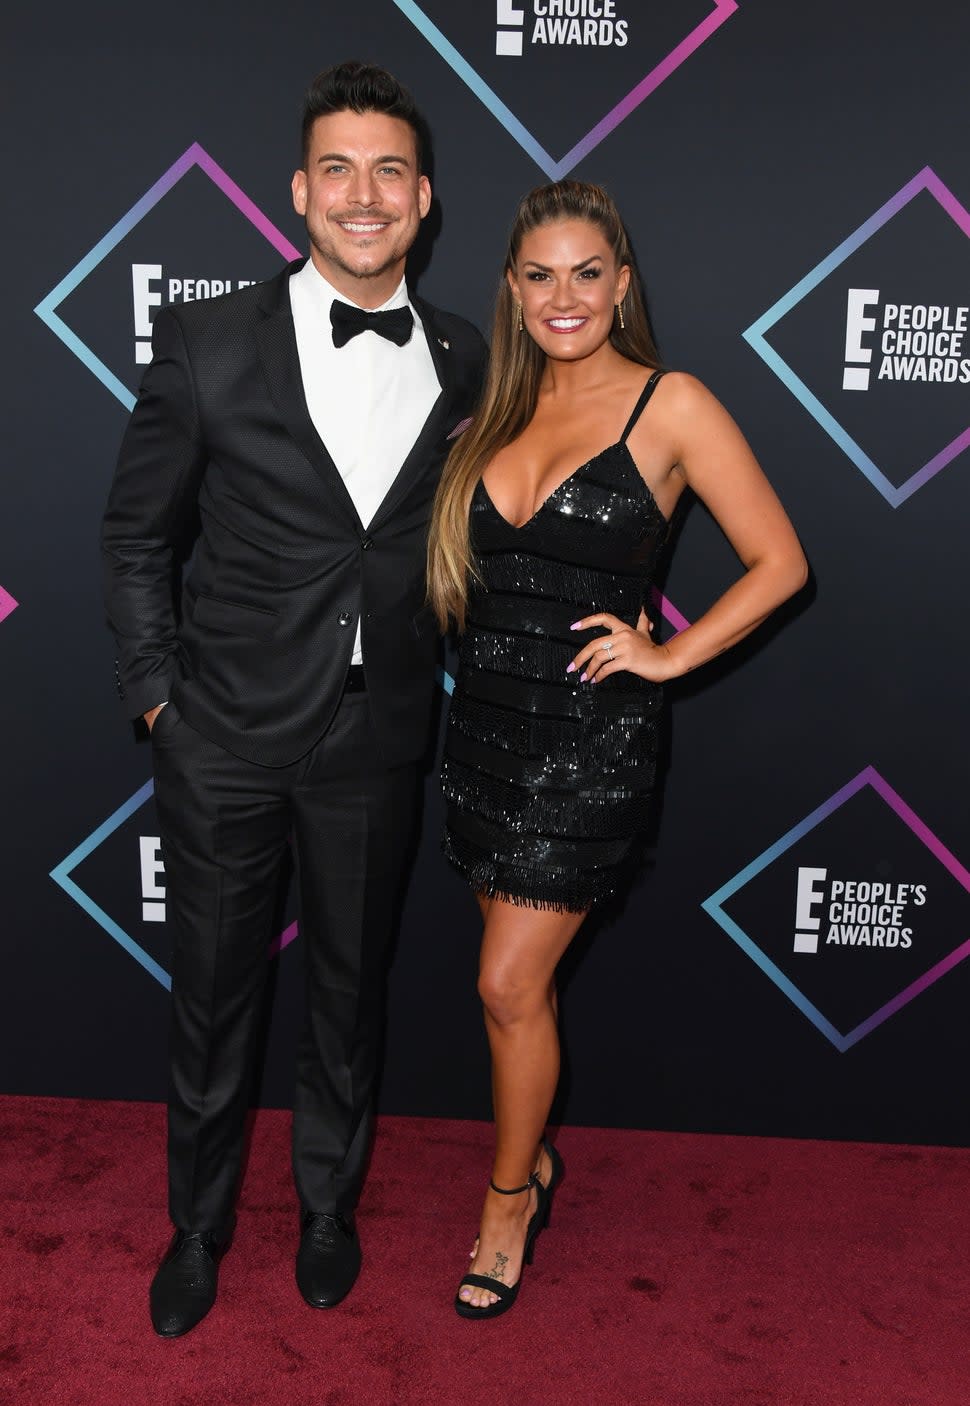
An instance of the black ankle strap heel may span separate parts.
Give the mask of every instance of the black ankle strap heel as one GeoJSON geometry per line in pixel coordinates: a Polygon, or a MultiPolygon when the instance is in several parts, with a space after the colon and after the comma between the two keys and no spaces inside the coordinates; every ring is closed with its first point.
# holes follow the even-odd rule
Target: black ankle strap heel
{"type": "MultiPolygon", "coordinates": [[[[454,1306],[460,1316],[470,1319],[482,1319],[495,1317],[511,1308],[518,1294],[521,1281],[521,1277],[512,1285],[507,1285],[493,1277],[470,1273],[465,1275],[460,1283],[454,1306]],[[483,1288],[496,1296],[496,1301],[488,1306],[476,1307],[462,1300],[460,1296],[461,1288],[466,1285],[483,1288]]],[[[535,1241],[548,1216],[547,1189],[533,1172],[526,1183],[516,1188],[502,1188],[490,1178],[489,1187],[500,1195],[516,1195],[526,1193],[534,1188],[536,1192],[536,1208],[529,1220],[523,1252],[523,1267],[532,1263],[535,1241]]]]}
{"type": "Polygon", "coordinates": [[[534,1172],[525,1184],[519,1187],[510,1189],[499,1187],[490,1177],[489,1185],[492,1190],[503,1195],[514,1195],[523,1193],[535,1187],[540,1190],[544,1190],[537,1176],[534,1172]]]}

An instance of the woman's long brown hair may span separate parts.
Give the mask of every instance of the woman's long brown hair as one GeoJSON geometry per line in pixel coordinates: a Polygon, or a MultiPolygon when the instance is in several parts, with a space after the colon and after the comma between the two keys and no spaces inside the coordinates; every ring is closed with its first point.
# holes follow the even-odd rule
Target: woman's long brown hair
{"type": "Polygon", "coordinates": [[[523,237],[536,228],[558,220],[581,219],[597,225],[611,249],[617,270],[628,265],[632,275],[622,305],[624,328],[616,317],[610,336],[611,345],[625,358],[647,367],[660,368],[660,360],[649,329],[640,281],[627,235],[614,202],[601,187],[574,181],[561,181],[536,188],[523,198],[514,218],[496,304],[489,368],[480,402],[470,427],[458,438],[448,457],[434,502],[428,552],[428,598],[443,631],[453,619],[460,632],[464,627],[470,580],[476,573],[468,535],[471,498],[489,460],[522,433],[534,414],[546,356],[528,333],[518,331],[518,308],[506,275],[515,269],[523,237]]]}

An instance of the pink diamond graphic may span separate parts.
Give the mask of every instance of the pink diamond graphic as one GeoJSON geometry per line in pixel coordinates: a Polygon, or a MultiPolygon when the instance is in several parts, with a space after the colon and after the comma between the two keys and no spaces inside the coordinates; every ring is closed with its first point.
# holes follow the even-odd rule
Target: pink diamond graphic
{"type": "Polygon", "coordinates": [[[7,618],[18,606],[18,601],[0,585],[0,622],[7,618]]]}
{"type": "MultiPolygon", "coordinates": [[[[525,125],[414,0],[394,0],[395,4],[552,181],[561,179],[598,145],[673,73],[738,10],[738,0],[713,0],[711,11],[561,158],[557,159],[548,152],[525,125]]],[[[499,23],[524,24],[524,10],[505,7],[510,17],[503,20],[498,6],[499,23]]],[[[522,29],[515,34],[519,44],[516,52],[521,53],[522,29]]],[[[638,19],[643,19],[643,7],[638,7],[638,19]]]]}

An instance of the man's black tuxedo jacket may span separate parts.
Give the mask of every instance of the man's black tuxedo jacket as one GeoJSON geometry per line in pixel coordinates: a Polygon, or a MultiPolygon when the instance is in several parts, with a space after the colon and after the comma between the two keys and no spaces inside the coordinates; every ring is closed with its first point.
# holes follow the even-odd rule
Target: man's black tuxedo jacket
{"type": "Polygon", "coordinates": [[[424,600],[425,539],[431,503],[452,432],[474,409],[486,360],[483,340],[472,324],[416,300],[442,390],[416,442],[371,523],[364,526],[306,408],[287,284],[299,261],[271,280],[215,299],[162,310],[154,319],[153,354],[121,450],[103,527],[108,619],[118,641],[118,689],[133,718],[171,698],[191,726],[236,755],[270,767],[284,765],[304,755],[326,730],[340,699],[360,616],[368,693],[383,760],[390,767],[418,757],[425,746],[434,678],[435,626],[424,600]],[[176,561],[198,533],[178,608],[173,596],[176,561]]]}

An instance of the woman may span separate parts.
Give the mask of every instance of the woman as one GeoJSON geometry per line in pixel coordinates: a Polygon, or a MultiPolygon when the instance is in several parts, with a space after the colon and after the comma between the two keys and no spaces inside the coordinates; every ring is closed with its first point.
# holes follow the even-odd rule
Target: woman
{"type": "Polygon", "coordinates": [[[429,597],[443,629],[453,620],[463,636],[442,776],[448,812],[445,850],[477,894],[484,921],[479,984],[492,1058],[497,1147],[470,1271],[460,1285],[454,1306],[463,1317],[491,1318],[511,1307],[562,1171],[561,1159],[542,1135],[560,1072],[554,969],[591,908],[611,893],[645,819],[655,768],[656,726],[663,683],[699,666],[747,635],[806,580],[806,562],[791,525],[736,425],[712,395],[689,374],[663,372],[649,332],[638,277],[619,214],[608,194],[594,186],[563,180],[526,196],[515,217],[496,312],[490,370],[479,412],[450,455],[435,503],[429,550],[429,597]],[[746,570],[701,618],[666,644],[653,644],[643,606],[676,503],[688,486],[708,505],[746,570]]]}

